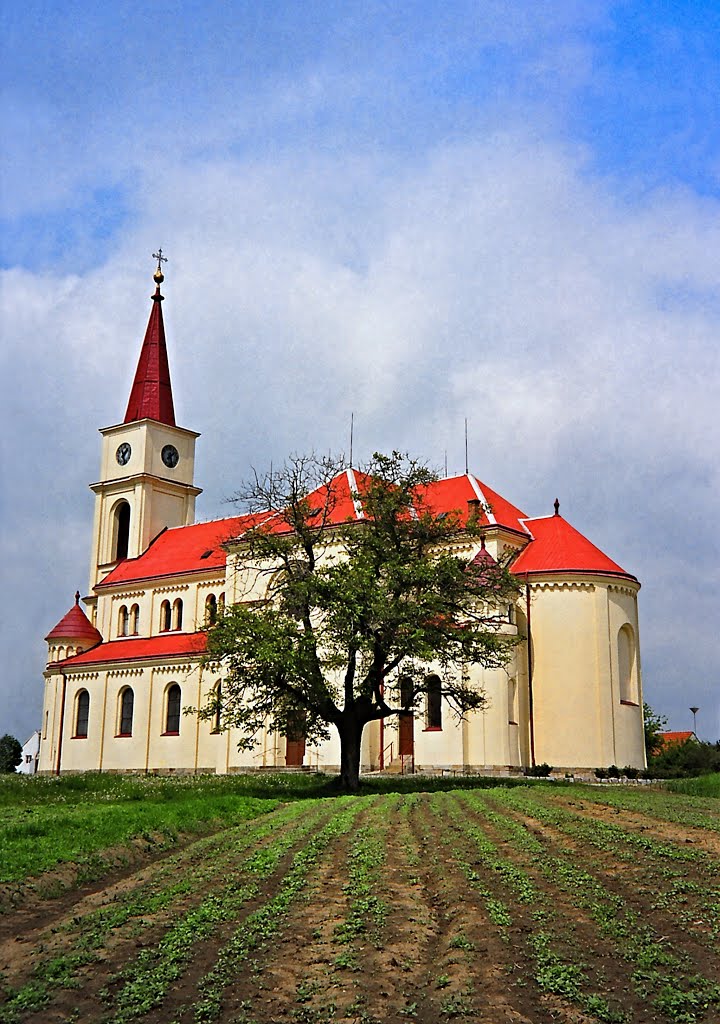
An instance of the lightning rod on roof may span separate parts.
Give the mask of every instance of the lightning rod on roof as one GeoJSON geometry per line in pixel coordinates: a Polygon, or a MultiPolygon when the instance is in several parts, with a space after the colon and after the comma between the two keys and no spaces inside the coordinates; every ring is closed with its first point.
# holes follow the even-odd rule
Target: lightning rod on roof
{"type": "Polygon", "coordinates": [[[444,453],[444,478],[447,479],[448,477],[447,450],[445,448],[444,453]]]}
{"type": "Polygon", "coordinates": [[[350,435],[349,458],[349,465],[351,469],[353,466],[353,445],[354,423],[354,413],[351,411],[350,435]]]}
{"type": "Polygon", "coordinates": [[[466,476],[469,472],[468,453],[468,421],[467,416],[464,421],[465,447],[465,472],[466,476]]]}

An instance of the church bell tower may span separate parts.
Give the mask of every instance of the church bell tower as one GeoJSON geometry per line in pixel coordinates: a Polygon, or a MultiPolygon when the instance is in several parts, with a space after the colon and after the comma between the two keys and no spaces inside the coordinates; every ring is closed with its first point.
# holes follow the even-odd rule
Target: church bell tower
{"type": "Polygon", "coordinates": [[[95,495],[94,538],[90,572],[90,592],[120,560],[139,556],[163,529],[191,524],[194,520],[195,500],[201,490],[193,485],[195,440],[200,434],[176,425],[163,319],[161,285],[164,280],[161,264],[166,261],[161,249],[153,256],[159,262],[153,277],[156,285],[149,319],[123,423],[101,429],[102,451],[100,481],[90,485],[95,495]]]}

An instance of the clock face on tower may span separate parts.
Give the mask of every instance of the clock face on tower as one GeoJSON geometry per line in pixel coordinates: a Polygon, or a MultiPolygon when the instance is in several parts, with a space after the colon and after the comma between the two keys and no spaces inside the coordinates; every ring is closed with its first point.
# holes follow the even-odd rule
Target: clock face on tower
{"type": "Polygon", "coordinates": [[[179,454],[175,446],[168,444],[163,447],[161,454],[163,463],[169,468],[174,468],[177,464],[179,460],[179,454]]]}
{"type": "Polygon", "coordinates": [[[124,442],[118,446],[116,453],[116,459],[119,465],[124,466],[129,462],[131,455],[131,447],[129,443],[124,442]]]}

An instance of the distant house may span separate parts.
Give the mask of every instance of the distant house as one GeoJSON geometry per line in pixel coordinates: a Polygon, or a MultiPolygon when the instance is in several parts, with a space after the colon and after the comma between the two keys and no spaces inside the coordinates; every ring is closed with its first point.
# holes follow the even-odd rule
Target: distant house
{"type": "Polygon", "coordinates": [[[681,745],[691,740],[697,742],[697,737],[693,731],[669,731],[660,733],[659,738],[663,747],[667,747],[675,745],[681,745]]]}
{"type": "Polygon", "coordinates": [[[22,746],[22,760],[16,771],[23,774],[35,774],[38,768],[41,734],[40,730],[35,730],[22,746]]]}

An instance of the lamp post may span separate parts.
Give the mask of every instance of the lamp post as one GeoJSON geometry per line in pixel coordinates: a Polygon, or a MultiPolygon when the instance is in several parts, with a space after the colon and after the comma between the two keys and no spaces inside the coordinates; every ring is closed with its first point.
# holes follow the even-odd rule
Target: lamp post
{"type": "Polygon", "coordinates": [[[693,716],[693,732],[696,736],[696,715],[699,710],[699,707],[690,707],[690,711],[692,712],[693,716]]]}

